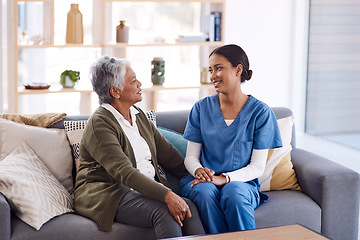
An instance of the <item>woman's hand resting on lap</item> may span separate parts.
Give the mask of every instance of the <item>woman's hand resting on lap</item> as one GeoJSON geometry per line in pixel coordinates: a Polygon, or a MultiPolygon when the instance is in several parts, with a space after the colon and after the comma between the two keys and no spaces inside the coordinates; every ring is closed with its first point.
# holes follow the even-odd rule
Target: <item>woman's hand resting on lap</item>
{"type": "Polygon", "coordinates": [[[183,225],[182,221],[186,218],[191,218],[191,213],[189,207],[185,201],[180,197],[172,191],[168,191],[166,195],[165,196],[164,200],[170,212],[173,216],[178,224],[182,227],[183,225]]]}

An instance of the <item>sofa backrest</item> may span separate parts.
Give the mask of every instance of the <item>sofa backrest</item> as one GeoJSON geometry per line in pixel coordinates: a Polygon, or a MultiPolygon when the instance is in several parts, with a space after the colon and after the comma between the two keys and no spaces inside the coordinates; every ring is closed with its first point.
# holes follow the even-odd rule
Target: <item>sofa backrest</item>
{"type": "Polygon", "coordinates": [[[73,115],[69,116],[66,116],[65,118],[58,122],[50,126],[49,128],[55,128],[64,129],[64,121],[73,121],[84,120],[88,120],[90,116],[91,115],[73,115]]]}
{"type": "MultiPolygon", "coordinates": [[[[185,128],[190,110],[179,110],[175,111],[156,111],[156,120],[157,126],[173,130],[182,134],[184,133],[185,128]]],[[[87,120],[90,115],[72,115],[74,116],[69,116],[49,127],[52,128],[64,128],[63,122],[73,120],[87,120]]],[[[277,119],[288,117],[293,115],[292,111],[288,108],[282,107],[273,107],[272,109],[275,114],[277,119]]],[[[296,141],[295,130],[295,125],[293,128],[292,140],[291,143],[294,148],[296,141]]]]}
{"type": "MultiPolygon", "coordinates": [[[[190,110],[180,110],[178,111],[162,111],[156,112],[156,120],[157,126],[162,127],[173,130],[182,134],[184,133],[185,128],[190,110]]],[[[282,107],[273,107],[272,109],[274,112],[277,119],[288,117],[293,115],[292,111],[288,108],[282,107]]],[[[291,143],[294,148],[296,143],[295,138],[296,140],[295,131],[295,127],[294,125],[292,132],[292,139],[291,143]]]]}
{"type": "MultiPolygon", "coordinates": [[[[285,118],[286,117],[293,116],[293,112],[288,108],[282,107],[273,107],[271,108],[275,114],[277,119],[285,118]]],[[[295,127],[295,123],[293,126],[292,133],[292,137],[291,144],[294,149],[296,146],[296,142],[295,127]]]]}
{"type": "Polygon", "coordinates": [[[188,118],[190,111],[191,110],[179,110],[177,111],[162,111],[156,112],[156,122],[158,127],[161,127],[173,130],[182,134],[183,134],[185,129],[188,118]]]}

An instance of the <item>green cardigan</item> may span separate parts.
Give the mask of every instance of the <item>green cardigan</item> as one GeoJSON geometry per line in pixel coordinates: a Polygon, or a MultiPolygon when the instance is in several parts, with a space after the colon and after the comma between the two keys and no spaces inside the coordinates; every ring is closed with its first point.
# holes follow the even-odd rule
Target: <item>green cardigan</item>
{"type": "Polygon", "coordinates": [[[179,179],[188,174],[184,165],[182,156],[159,132],[155,126],[149,121],[143,111],[139,108],[135,107],[139,112],[136,117],[136,121],[140,133],[147,143],[150,149],[152,157],[152,163],[155,168],[157,182],[140,173],[136,167],[136,160],[130,142],[123,131],[120,125],[111,112],[100,106],[88,120],[80,145],[80,166],[76,177],[75,190],[75,209],[77,213],[91,219],[96,222],[100,230],[107,231],[111,231],[111,229],[118,206],[122,198],[131,188],[148,197],[163,202],[166,194],[170,189],[164,173],[161,167],[166,169],[179,179]]]}

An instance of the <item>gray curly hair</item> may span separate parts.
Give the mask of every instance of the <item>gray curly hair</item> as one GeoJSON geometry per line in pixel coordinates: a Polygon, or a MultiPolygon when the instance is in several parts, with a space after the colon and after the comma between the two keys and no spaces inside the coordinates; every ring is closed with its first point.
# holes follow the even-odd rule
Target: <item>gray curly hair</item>
{"type": "Polygon", "coordinates": [[[99,98],[99,104],[108,103],[110,104],[114,102],[114,98],[110,95],[110,88],[113,86],[118,88],[122,90],[125,82],[126,66],[130,66],[130,62],[125,59],[118,59],[108,56],[101,56],[90,68],[90,78],[92,85],[93,89],[97,94],[99,98]]]}

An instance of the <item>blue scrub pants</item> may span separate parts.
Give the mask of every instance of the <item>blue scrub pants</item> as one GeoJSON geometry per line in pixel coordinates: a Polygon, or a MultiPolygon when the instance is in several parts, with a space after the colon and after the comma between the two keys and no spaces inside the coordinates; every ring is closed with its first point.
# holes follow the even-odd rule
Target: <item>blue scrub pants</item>
{"type": "Polygon", "coordinates": [[[194,177],[190,175],[181,179],[180,195],[193,201],[197,207],[204,229],[206,233],[220,233],[238,231],[243,230],[254,229],[255,227],[254,209],[260,204],[260,198],[258,189],[249,182],[246,183],[237,181],[231,182],[223,186],[217,186],[212,183],[200,183],[191,188],[194,177]]]}

